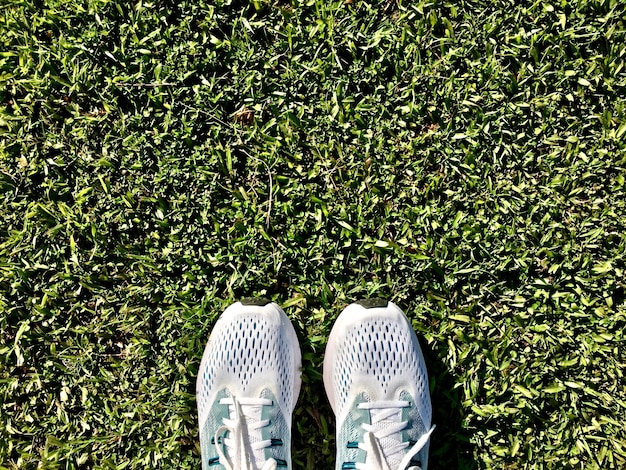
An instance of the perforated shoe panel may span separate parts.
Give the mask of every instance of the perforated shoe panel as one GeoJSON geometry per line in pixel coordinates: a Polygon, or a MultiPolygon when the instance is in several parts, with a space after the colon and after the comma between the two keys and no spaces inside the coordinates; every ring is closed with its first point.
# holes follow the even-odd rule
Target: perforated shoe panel
{"type": "MultiPolygon", "coordinates": [[[[406,433],[410,440],[415,440],[430,428],[432,413],[426,368],[421,349],[412,326],[402,311],[394,303],[373,302],[351,304],[340,315],[334,325],[327,346],[324,362],[324,385],[331,405],[337,417],[338,441],[338,469],[343,458],[353,460],[359,451],[342,448],[341,436],[354,436],[363,415],[356,407],[366,396],[368,401],[408,400],[411,406],[403,413],[411,419],[406,433]]],[[[421,454],[427,458],[428,448],[421,454]]]]}
{"type": "MultiPolygon", "coordinates": [[[[196,393],[200,430],[213,429],[215,425],[205,426],[216,418],[209,413],[215,414],[217,400],[226,396],[234,396],[238,398],[258,398],[270,394],[278,407],[285,423],[291,423],[291,417],[300,388],[300,371],[301,355],[295,331],[290,321],[280,307],[274,303],[252,302],[247,300],[246,304],[238,302],[227,308],[217,321],[207,343],[199,370],[196,385],[196,393]]],[[[289,446],[290,436],[285,436],[285,446],[289,446]]],[[[212,436],[204,436],[204,441],[209,442],[212,436]]],[[[203,447],[203,463],[205,451],[203,447]]]]}

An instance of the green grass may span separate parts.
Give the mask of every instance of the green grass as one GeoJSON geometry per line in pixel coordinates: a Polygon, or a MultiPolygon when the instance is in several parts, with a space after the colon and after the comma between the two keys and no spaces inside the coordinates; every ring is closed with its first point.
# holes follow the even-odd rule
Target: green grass
{"type": "Polygon", "coordinates": [[[334,461],[334,421],[320,382],[323,352],[333,320],[347,303],[366,296],[386,296],[404,308],[423,341],[431,383],[436,431],[432,438],[430,469],[616,469],[626,467],[625,291],[626,247],[626,6],[623,1],[524,2],[484,1],[246,0],[125,2],[117,0],[6,1],[0,12],[0,469],[192,469],[200,465],[194,392],[201,353],[216,316],[238,297],[263,294],[282,304],[299,331],[303,352],[303,391],[295,413],[294,446],[295,469],[331,469],[334,461]]]}

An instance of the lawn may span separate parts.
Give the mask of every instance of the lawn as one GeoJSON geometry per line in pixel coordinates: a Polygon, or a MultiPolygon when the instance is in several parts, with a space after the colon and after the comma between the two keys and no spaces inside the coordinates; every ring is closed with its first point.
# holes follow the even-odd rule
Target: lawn
{"type": "Polygon", "coordinates": [[[351,301],[370,296],[390,298],[406,311],[420,337],[429,369],[436,428],[431,444],[430,469],[626,469],[626,280],[626,3],[621,0],[536,1],[274,0],[123,1],[119,0],[3,0],[0,15],[0,469],[198,469],[200,462],[194,383],[205,342],[220,311],[243,296],[264,295],[281,304],[297,328],[303,352],[303,390],[294,416],[294,469],[331,469],[335,462],[334,420],[321,383],[323,351],[335,317],[351,301]]]}

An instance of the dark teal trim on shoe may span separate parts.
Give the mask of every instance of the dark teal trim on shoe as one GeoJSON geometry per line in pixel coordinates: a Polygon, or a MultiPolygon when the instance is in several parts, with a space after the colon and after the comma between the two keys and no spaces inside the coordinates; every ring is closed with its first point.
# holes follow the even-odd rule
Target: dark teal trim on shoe
{"type": "Polygon", "coordinates": [[[242,305],[247,306],[264,306],[272,302],[270,300],[266,298],[256,297],[246,297],[248,298],[244,298],[240,301],[242,305]]]}
{"type": "Polygon", "coordinates": [[[356,302],[359,305],[367,309],[374,308],[386,308],[388,305],[388,301],[384,299],[378,298],[371,298],[369,299],[363,299],[356,302]]]}

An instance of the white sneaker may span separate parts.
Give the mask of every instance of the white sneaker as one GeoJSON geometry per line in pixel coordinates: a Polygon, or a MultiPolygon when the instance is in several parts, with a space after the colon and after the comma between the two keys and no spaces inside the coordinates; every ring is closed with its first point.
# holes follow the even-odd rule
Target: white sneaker
{"type": "Polygon", "coordinates": [[[300,389],[301,352],[293,325],[280,307],[274,303],[261,299],[245,299],[228,307],[216,322],[205,349],[198,375],[196,387],[203,470],[252,470],[291,469],[291,427],[292,415],[300,389]]]}
{"type": "Polygon", "coordinates": [[[337,453],[336,470],[358,469],[363,470],[426,470],[430,435],[435,428],[430,426],[432,411],[425,362],[415,333],[405,314],[394,303],[371,298],[349,305],[336,320],[330,335],[324,359],[324,385],[337,422],[337,453]]]}

